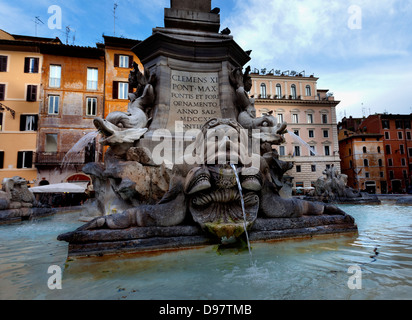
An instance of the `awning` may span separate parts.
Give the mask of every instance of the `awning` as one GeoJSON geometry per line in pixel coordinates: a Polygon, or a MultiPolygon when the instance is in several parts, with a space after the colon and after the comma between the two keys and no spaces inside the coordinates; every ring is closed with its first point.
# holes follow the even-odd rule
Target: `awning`
{"type": "Polygon", "coordinates": [[[52,184],[41,186],[29,188],[29,190],[33,193],[84,193],[87,188],[87,186],[88,182],[86,183],[66,183],[52,184]]]}

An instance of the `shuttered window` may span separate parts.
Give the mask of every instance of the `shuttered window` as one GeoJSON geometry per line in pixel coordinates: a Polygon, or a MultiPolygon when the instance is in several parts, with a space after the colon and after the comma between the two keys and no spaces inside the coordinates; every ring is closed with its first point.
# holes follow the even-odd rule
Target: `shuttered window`
{"type": "Polygon", "coordinates": [[[19,151],[18,154],[17,164],[17,168],[32,168],[33,160],[33,152],[31,151],[19,151]]]}
{"type": "Polygon", "coordinates": [[[26,100],[29,101],[36,101],[37,99],[37,85],[28,85],[27,88],[27,93],[26,100]]]}
{"type": "Polygon", "coordinates": [[[25,58],[24,71],[26,73],[38,73],[39,71],[39,58],[31,57],[27,57],[25,58]]]}

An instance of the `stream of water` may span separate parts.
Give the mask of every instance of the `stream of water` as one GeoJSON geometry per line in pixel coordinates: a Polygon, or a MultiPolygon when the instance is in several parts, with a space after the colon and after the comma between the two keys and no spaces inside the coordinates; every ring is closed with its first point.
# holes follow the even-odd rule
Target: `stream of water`
{"type": "Polygon", "coordinates": [[[254,264],[250,266],[250,257],[247,251],[238,252],[229,250],[222,252],[211,246],[190,250],[176,251],[159,254],[131,254],[67,260],[68,243],[55,240],[59,234],[73,230],[84,223],[78,220],[80,213],[65,213],[42,219],[0,226],[0,299],[58,299],[163,300],[178,299],[195,300],[228,299],[233,300],[314,299],[343,299],[347,300],[366,299],[412,299],[412,207],[383,204],[379,205],[338,205],[355,218],[360,232],[356,235],[333,235],[301,240],[251,243],[254,264]],[[62,289],[51,290],[48,286],[48,269],[52,264],[62,268],[62,289]],[[354,265],[361,270],[360,289],[351,289],[348,285],[355,273],[349,272],[354,265]]]}

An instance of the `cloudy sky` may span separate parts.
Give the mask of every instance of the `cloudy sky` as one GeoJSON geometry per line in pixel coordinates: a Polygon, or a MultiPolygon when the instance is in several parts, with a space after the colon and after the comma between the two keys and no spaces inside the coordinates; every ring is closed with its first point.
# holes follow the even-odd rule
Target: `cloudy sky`
{"type": "MultiPolygon", "coordinates": [[[[412,92],[412,0],[406,0],[267,0],[212,0],[212,7],[221,7],[221,28],[229,27],[236,42],[245,50],[252,50],[250,66],[257,69],[293,70],[318,77],[318,88],[329,89],[340,102],[337,111],[338,120],[345,116],[361,117],[376,113],[412,113],[412,102],[408,99],[412,92]]],[[[35,16],[45,24],[37,24],[37,36],[58,37],[66,43],[66,26],[71,30],[68,37],[69,44],[92,46],[101,41],[103,34],[143,40],[150,36],[154,27],[163,27],[164,8],[170,6],[170,0],[73,0],[69,1],[57,0],[0,0],[0,29],[16,34],[35,35],[35,16]],[[56,6],[61,9],[61,30],[56,19],[56,6]],[[112,9],[117,2],[115,30],[112,9]]]]}

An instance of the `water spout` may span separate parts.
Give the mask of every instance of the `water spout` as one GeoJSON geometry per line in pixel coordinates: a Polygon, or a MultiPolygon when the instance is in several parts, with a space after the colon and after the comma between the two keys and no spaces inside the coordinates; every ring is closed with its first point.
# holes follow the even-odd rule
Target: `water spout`
{"type": "Polygon", "coordinates": [[[72,162],[83,162],[81,161],[80,161],[79,157],[84,156],[83,153],[84,152],[86,147],[93,142],[99,133],[98,131],[94,131],[90,132],[85,135],[74,144],[72,148],[66,153],[62,160],[61,167],[64,169],[68,167],[72,162]]]}
{"type": "Polygon", "coordinates": [[[244,220],[243,222],[244,226],[244,231],[245,231],[248,248],[249,254],[252,263],[252,256],[250,243],[248,233],[246,227],[247,220],[246,219],[246,215],[244,201],[241,184],[240,181],[236,168],[234,164],[230,164],[230,165],[234,172],[236,179],[239,191],[240,196],[241,204],[244,220]]]}

